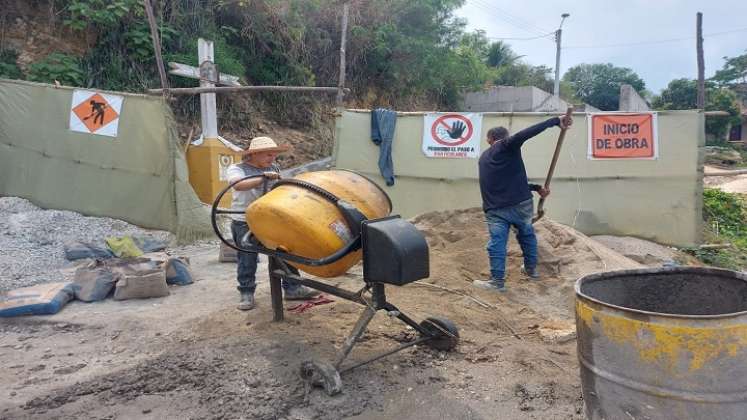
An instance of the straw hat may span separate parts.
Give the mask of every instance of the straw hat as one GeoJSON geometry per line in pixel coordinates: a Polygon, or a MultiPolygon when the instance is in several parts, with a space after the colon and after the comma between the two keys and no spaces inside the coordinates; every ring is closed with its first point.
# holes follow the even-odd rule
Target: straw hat
{"type": "Polygon", "coordinates": [[[251,155],[252,154],[262,152],[284,152],[289,150],[291,148],[287,145],[282,145],[278,146],[272,138],[268,137],[256,137],[251,140],[249,147],[245,149],[242,153],[243,156],[251,155]]]}

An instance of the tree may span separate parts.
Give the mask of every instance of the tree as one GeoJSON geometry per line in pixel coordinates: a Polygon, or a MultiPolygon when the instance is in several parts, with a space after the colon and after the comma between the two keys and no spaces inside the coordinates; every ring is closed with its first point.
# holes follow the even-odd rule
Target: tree
{"type": "Polygon", "coordinates": [[[717,141],[721,140],[725,138],[731,125],[740,124],[742,119],[739,116],[739,109],[737,103],[737,98],[733,91],[723,88],[706,89],[706,111],[725,111],[729,113],[729,117],[706,118],[706,133],[712,134],[717,141]]]}
{"type": "Polygon", "coordinates": [[[503,66],[498,69],[494,82],[496,85],[509,86],[533,86],[548,92],[552,92],[553,88],[553,81],[549,76],[553,69],[546,66],[533,66],[520,61],[519,62],[503,66]]]}
{"type": "Polygon", "coordinates": [[[548,92],[552,91],[553,83],[549,75],[553,70],[546,66],[533,66],[521,60],[522,56],[513,51],[510,45],[500,40],[489,45],[486,55],[486,65],[494,69],[493,83],[496,85],[509,86],[534,86],[548,92]]]}
{"type": "Polygon", "coordinates": [[[563,76],[563,80],[571,84],[575,96],[587,103],[602,110],[609,111],[618,109],[620,88],[622,84],[629,84],[638,91],[645,90],[645,83],[634,71],[628,68],[615,67],[611,63],[605,64],[580,64],[569,69],[563,76]]]}
{"type": "MultiPolygon", "coordinates": [[[[740,122],[736,95],[728,89],[716,86],[712,81],[706,81],[706,98],[705,111],[727,111],[731,117],[712,117],[706,119],[706,132],[719,140],[724,138],[731,124],[735,124],[740,122]]],[[[654,98],[652,105],[655,109],[664,110],[674,110],[697,109],[697,81],[683,78],[672,80],[659,96],[654,98]]]]}
{"type": "Polygon", "coordinates": [[[487,55],[487,66],[498,68],[511,65],[517,62],[522,57],[514,52],[509,44],[502,41],[498,41],[491,44],[489,47],[487,55]]]}
{"type": "MultiPolygon", "coordinates": [[[[516,62],[519,57],[507,46],[493,46],[483,32],[466,32],[466,22],[455,14],[466,0],[368,0],[350,2],[350,16],[347,36],[345,84],[353,91],[346,99],[365,107],[385,106],[397,108],[445,109],[453,107],[463,91],[477,89],[496,79],[497,67],[488,66],[489,56],[497,66],[516,62]]],[[[221,71],[243,77],[251,85],[288,85],[333,86],[338,82],[341,8],[340,0],[272,0],[268,1],[179,0],[155,2],[164,60],[196,65],[196,38],[214,40],[217,65],[221,71]]],[[[66,26],[82,35],[88,31],[96,35],[96,42],[79,59],[88,86],[103,89],[137,91],[159,84],[148,27],[144,23],[142,0],[68,0],[58,14],[66,26]]],[[[290,95],[260,94],[254,103],[300,113],[304,106],[290,95]]],[[[6,60],[0,57],[0,73],[9,75],[14,59],[6,60]]],[[[193,79],[173,78],[174,87],[194,85],[193,79]]],[[[195,111],[197,101],[183,98],[184,110],[195,111]]],[[[232,96],[220,103],[245,102],[232,96]]],[[[282,112],[272,112],[281,120],[285,118],[282,112]]],[[[535,79],[540,71],[529,75],[527,79],[535,79]]]]}
{"type": "Polygon", "coordinates": [[[655,109],[670,110],[674,110],[697,109],[697,84],[696,80],[682,78],[670,81],[667,87],[662,91],[660,95],[654,98],[652,105],[655,109]]]}
{"type": "Polygon", "coordinates": [[[747,53],[736,57],[724,57],[725,61],[723,68],[717,71],[714,76],[710,79],[721,86],[727,86],[731,87],[740,83],[747,83],[747,53]]]}
{"type": "MultiPolygon", "coordinates": [[[[485,83],[488,69],[484,62],[488,41],[483,33],[464,34],[465,22],[455,17],[453,12],[463,4],[463,0],[373,0],[365,2],[354,2],[353,16],[361,16],[351,21],[348,51],[349,84],[358,95],[372,98],[366,106],[391,106],[414,107],[428,99],[437,103],[439,107],[448,108],[455,106],[460,91],[478,88],[485,83]]],[[[337,62],[319,53],[324,62],[321,66],[332,65],[331,74],[336,75],[337,62]]]]}

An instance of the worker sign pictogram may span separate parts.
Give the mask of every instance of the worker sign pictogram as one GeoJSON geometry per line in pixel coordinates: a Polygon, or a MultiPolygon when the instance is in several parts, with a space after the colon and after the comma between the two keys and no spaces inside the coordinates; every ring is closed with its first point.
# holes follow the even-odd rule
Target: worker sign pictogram
{"type": "Polygon", "coordinates": [[[658,140],[657,113],[638,113],[634,114],[626,113],[593,113],[588,119],[589,140],[588,145],[588,156],[590,160],[601,159],[658,159],[658,140]]]}
{"type": "Polygon", "coordinates": [[[70,116],[70,130],[79,132],[116,137],[118,132],[118,126],[123,100],[122,96],[99,93],[94,91],[78,90],[74,90],[70,116]]]}
{"type": "Polygon", "coordinates": [[[427,157],[438,158],[479,158],[482,114],[476,113],[459,114],[455,113],[431,113],[424,116],[424,124],[422,150],[427,157]]]}

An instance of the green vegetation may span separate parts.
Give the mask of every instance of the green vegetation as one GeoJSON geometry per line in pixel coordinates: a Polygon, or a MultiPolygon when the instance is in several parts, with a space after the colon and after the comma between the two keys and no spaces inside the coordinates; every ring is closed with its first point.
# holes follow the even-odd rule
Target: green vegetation
{"type": "Polygon", "coordinates": [[[744,198],[737,194],[730,194],[717,189],[704,189],[704,216],[706,223],[706,240],[710,242],[727,242],[732,244],[731,248],[708,250],[695,249],[688,251],[707,264],[734,270],[745,270],[747,266],[747,203],[744,198]]]}
{"type": "Polygon", "coordinates": [[[630,84],[637,92],[642,92],[645,88],[645,83],[634,71],[628,68],[618,67],[608,64],[581,64],[570,68],[563,76],[563,80],[568,83],[576,96],[584,102],[605,111],[618,110],[619,104],[620,88],[622,84],[630,84]]]}
{"type": "Polygon", "coordinates": [[[725,61],[722,69],[717,71],[718,72],[710,79],[721,86],[726,86],[730,87],[742,83],[742,84],[747,83],[747,52],[744,54],[734,57],[724,57],[725,61]]]}
{"type": "MultiPolygon", "coordinates": [[[[530,66],[508,44],[490,41],[482,31],[466,32],[464,21],[454,16],[455,10],[463,5],[464,0],[373,0],[353,3],[349,28],[347,52],[347,83],[353,91],[350,100],[364,106],[454,108],[462,91],[478,89],[487,85],[533,85],[546,90],[552,90],[551,69],[545,66],[530,66]]],[[[197,65],[196,41],[200,37],[214,41],[217,65],[220,71],[240,76],[249,84],[322,85],[335,86],[337,81],[341,9],[339,0],[268,0],[255,2],[215,0],[177,0],[170,2],[154,2],[164,60],[197,65]]],[[[138,0],[56,0],[63,27],[95,36],[97,41],[79,59],[54,55],[44,62],[35,64],[32,80],[63,83],[103,89],[139,92],[159,84],[150,37],[142,2],[138,0]]],[[[252,96],[278,109],[275,115],[292,117],[294,102],[282,94],[252,96]]],[[[173,86],[192,86],[196,81],[173,77],[169,79],[173,86]]]]}
{"type": "MultiPolygon", "coordinates": [[[[551,67],[531,65],[506,42],[492,42],[483,31],[467,32],[465,21],[455,16],[455,12],[466,0],[370,0],[351,3],[347,50],[347,85],[353,92],[346,98],[351,106],[453,110],[462,92],[493,85],[532,86],[551,92],[553,87],[551,67]]],[[[336,86],[338,76],[341,8],[339,0],[265,0],[261,1],[191,0],[153,1],[164,60],[197,65],[196,43],[199,37],[214,41],[217,66],[222,72],[239,76],[250,85],[281,85],[336,86]]],[[[0,76],[113,90],[137,92],[160,85],[142,0],[51,0],[54,5],[56,26],[94,42],[78,57],[55,52],[21,72],[12,51],[0,51],[0,76]]],[[[621,83],[628,83],[641,92],[646,86],[634,71],[609,64],[582,64],[569,69],[561,83],[561,97],[573,102],[583,101],[603,110],[616,110],[621,83]]],[[[222,121],[245,121],[253,110],[249,106],[261,106],[282,123],[306,125],[321,100],[297,95],[257,94],[249,101],[245,97],[227,96],[220,102],[222,121]]],[[[709,109],[731,109],[733,96],[723,88],[744,80],[746,57],[728,58],[723,70],[717,72],[709,99],[709,109]]],[[[672,100],[661,96],[660,109],[693,108],[690,82],[669,89],[685,89],[685,93],[671,92],[672,100]]],[[[195,114],[198,102],[195,98],[183,97],[174,104],[178,114],[195,114]]],[[[725,132],[728,119],[709,119],[709,133],[719,136],[725,132]]],[[[195,86],[197,81],[170,76],[170,85],[177,87],[195,86]]]]}
{"type": "Polygon", "coordinates": [[[65,85],[82,86],[85,82],[85,74],[82,69],[80,61],[76,57],[60,53],[51,53],[42,60],[30,65],[28,73],[28,79],[32,81],[43,82],[49,83],[55,81],[65,85]]]}
{"type": "Polygon", "coordinates": [[[21,71],[17,64],[18,54],[16,51],[8,49],[2,49],[0,52],[0,78],[19,79],[23,76],[21,71]]]}
{"type": "Polygon", "coordinates": [[[68,0],[66,5],[67,9],[67,15],[63,24],[77,30],[87,29],[89,25],[94,25],[99,28],[106,29],[117,26],[121,19],[128,15],[139,2],[136,0],[68,0]]]}
{"type": "MultiPolygon", "coordinates": [[[[721,143],[725,137],[729,126],[740,122],[736,95],[726,88],[718,87],[710,80],[706,85],[706,98],[705,111],[725,111],[729,113],[730,117],[714,117],[706,119],[706,133],[710,134],[716,139],[714,143],[721,143]]],[[[652,104],[655,109],[664,110],[689,109],[697,109],[697,81],[683,78],[672,80],[659,96],[655,97],[652,104]]]]}

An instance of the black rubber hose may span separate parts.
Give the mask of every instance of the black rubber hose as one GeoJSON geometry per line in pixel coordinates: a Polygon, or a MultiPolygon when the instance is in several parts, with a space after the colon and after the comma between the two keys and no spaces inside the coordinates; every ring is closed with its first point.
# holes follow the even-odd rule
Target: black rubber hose
{"type": "MultiPolygon", "coordinates": [[[[249,248],[242,248],[229,242],[222,234],[219,229],[217,223],[218,206],[225,194],[237,184],[248,179],[263,177],[265,175],[253,175],[242,178],[231,183],[220,192],[213,203],[211,211],[211,223],[214,231],[220,240],[227,246],[239,252],[253,252],[273,256],[288,261],[310,266],[321,266],[333,263],[344,257],[352,251],[360,247],[360,237],[359,237],[344,245],[341,249],[326,257],[319,259],[312,259],[279,251],[272,250],[260,245],[249,248]]],[[[299,180],[288,179],[278,181],[278,183],[285,182],[283,183],[302,186],[311,190],[318,193],[323,197],[331,201],[336,204],[339,199],[331,193],[312,184],[299,180]]]]}
{"type": "Polygon", "coordinates": [[[273,189],[283,185],[291,185],[296,186],[310,190],[326,199],[334,204],[336,204],[340,199],[332,193],[314,184],[304,181],[296,179],[291,178],[289,179],[283,179],[278,181],[273,187],[273,189]]]}

